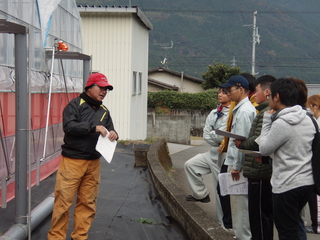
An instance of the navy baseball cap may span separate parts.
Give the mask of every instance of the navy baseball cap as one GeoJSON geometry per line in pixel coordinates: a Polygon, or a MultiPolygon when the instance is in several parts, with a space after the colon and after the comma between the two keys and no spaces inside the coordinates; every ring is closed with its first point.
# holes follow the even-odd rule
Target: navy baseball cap
{"type": "Polygon", "coordinates": [[[247,80],[243,76],[239,75],[234,75],[236,76],[233,76],[228,80],[229,81],[219,86],[222,88],[229,88],[233,86],[237,86],[242,87],[246,89],[249,89],[249,84],[247,80]]]}

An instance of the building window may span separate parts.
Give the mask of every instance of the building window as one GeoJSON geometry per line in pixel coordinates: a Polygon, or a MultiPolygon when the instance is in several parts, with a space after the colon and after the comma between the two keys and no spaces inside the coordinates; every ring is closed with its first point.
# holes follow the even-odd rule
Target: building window
{"type": "Polygon", "coordinates": [[[132,87],[132,96],[136,95],[137,94],[136,90],[137,92],[137,72],[133,72],[132,87]]]}
{"type": "Polygon", "coordinates": [[[142,93],[142,74],[143,73],[139,72],[139,79],[138,90],[138,94],[141,95],[142,93]]]}

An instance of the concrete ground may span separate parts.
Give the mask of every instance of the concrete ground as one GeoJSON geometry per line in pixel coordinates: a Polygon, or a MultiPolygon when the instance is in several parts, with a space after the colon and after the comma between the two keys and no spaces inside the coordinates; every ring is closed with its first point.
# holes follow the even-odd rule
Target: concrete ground
{"type": "MultiPolygon", "coordinates": [[[[89,240],[162,240],[166,239],[189,240],[185,232],[165,208],[155,189],[147,167],[135,167],[135,163],[134,150],[132,145],[125,146],[118,144],[112,161],[109,165],[104,159],[101,159],[101,180],[96,215],[89,232],[89,240]]],[[[41,182],[39,186],[32,187],[32,210],[44,199],[53,192],[55,183],[55,173],[53,175],[41,182]]],[[[14,216],[15,202],[13,200],[8,203],[8,207],[5,209],[0,208],[0,236],[4,234],[14,223],[14,216]]],[[[31,234],[31,240],[45,240],[51,225],[51,214],[40,223],[31,234]]],[[[73,206],[71,209],[69,225],[66,239],[71,240],[70,235],[73,229],[73,206]]]]}
{"type": "MultiPolygon", "coordinates": [[[[191,193],[187,179],[184,170],[184,162],[191,158],[197,154],[209,151],[210,146],[202,140],[191,140],[191,145],[184,145],[172,143],[168,143],[168,146],[172,161],[174,169],[174,173],[175,173],[173,177],[177,183],[179,187],[185,191],[186,195],[191,193]]],[[[207,212],[208,216],[212,218],[213,221],[215,221],[215,198],[214,196],[215,192],[211,175],[211,174],[203,176],[205,184],[207,185],[208,189],[212,189],[210,195],[211,202],[207,203],[195,203],[198,205],[205,211],[207,212]]],[[[320,240],[320,234],[316,234],[308,233],[306,238],[309,240],[320,240]]],[[[310,219],[310,215],[307,208],[306,213],[306,221],[308,226],[312,225],[311,224],[310,219]]],[[[274,232],[274,240],[278,240],[277,231],[275,227],[274,232]]]]}
{"type": "MultiPolygon", "coordinates": [[[[100,194],[98,198],[97,214],[89,233],[89,239],[100,240],[121,240],[162,239],[190,239],[170,215],[163,205],[154,187],[147,168],[134,167],[134,159],[132,146],[122,147],[119,145],[116,150],[113,161],[109,164],[102,159],[100,194]],[[151,224],[146,222],[152,220],[151,224]]],[[[168,146],[174,168],[172,176],[178,186],[187,194],[191,193],[183,168],[184,162],[198,153],[209,151],[209,147],[203,140],[190,142],[193,145],[185,145],[168,143],[168,146]]],[[[37,187],[33,187],[32,194],[33,198],[32,205],[34,207],[53,191],[56,176],[52,175],[37,187]]],[[[213,189],[210,194],[211,199],[211,203],[195,203],[207,213],[210,219],[209,222],[215,221],[215,193],[212,181],[210,175],[205,175],[204,180],[209,189],[213,189]]],[[[14,201],[10,201],[7,209],[0,209],[0,236],[12,225],[14,218],[14,201]]],[[[51,214],[32,232],[32,239],[36,240],[45,239],[51,223],[51,214]]],[[[320,234],[308,234],[308,240],[319,240],[320,234]]],[[[73,222],[71,217],[68,232],[68,240],[72,230],[73,222]]],[[[309,214],[307,213],[308,226],[310,225],[309,214]]],[[[274,240],[278,240],[276,230],[274,240]]]]}

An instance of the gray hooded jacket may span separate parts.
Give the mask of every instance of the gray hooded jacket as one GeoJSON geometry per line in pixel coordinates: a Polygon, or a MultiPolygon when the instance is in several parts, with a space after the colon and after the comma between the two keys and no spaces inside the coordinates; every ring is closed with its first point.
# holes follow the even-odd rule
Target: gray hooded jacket
{"type": "Polygon", "coordinates": [[[288,107],[281,110],[272,115],[268,113],[264,113],[263,125],[259,145],[260,153],[264,156],[270,156],[273,160],[272,165],[272,174],[271,181],[273,193],[281,193],[300,187],[314,184],[311,165],[312,149],[312,142],[315,132],[314,126],[306,111],[301,106],[297,105],[292,107],[288,107]]]}

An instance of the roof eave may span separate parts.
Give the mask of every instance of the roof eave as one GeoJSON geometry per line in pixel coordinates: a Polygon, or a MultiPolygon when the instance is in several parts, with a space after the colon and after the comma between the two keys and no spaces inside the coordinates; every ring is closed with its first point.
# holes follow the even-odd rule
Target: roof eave
{"type": "MultiPolygon", "coordinates": [[[[169,69],[163,68],[157,68],[155,69],[150,70],[148,71],[149,75],[151,73],[160,72],[164,72],[175,75],[181,77],[181,72],[174,71],[169,69]]],[[[184,78],[189,80],[192,81],[200,83],[202,83],[205,81],[201,79],[200,79],[184,74],[183,75],[184,78]]]]}
{"type": "Polygon", "coordinates": [[[167,89],[177,91],[180,89],[176,86],[164,83],[161,82],[151,78],[148,78],[148,83],[161,87],[167,89]]]}
{"type": "Polygon", "coordinates": [[[137,16],[141,21],[147,28],[147,29],[151,30],[153,29],[153,25],[152,24],[147,18],[143,12],[137,7],[136,6],[128,7],[129,6],[123,7],[112,7],[104,6],[106,7],[101,6],[95,7],[97,6],[88,7],[90,6],[85,6],[80,5],[78,8],[79,13],[129,13],[136,14],[137,16]]]}

